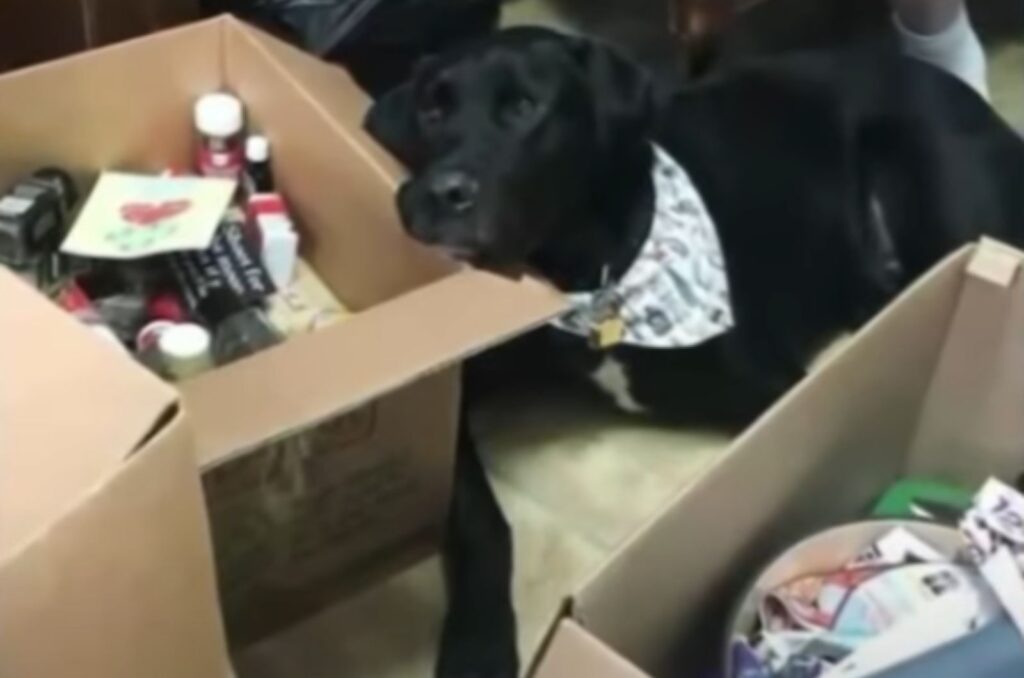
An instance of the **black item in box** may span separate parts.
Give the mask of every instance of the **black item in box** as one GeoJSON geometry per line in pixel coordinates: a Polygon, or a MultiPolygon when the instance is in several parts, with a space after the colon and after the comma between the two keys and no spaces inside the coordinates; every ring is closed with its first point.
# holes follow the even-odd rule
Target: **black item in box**
{"type": "Polygon", "coordinates": [[[236,313],[260,304],[277,290],[263,265],[256,247],[248,240],[243,222],[231,220],[221,224],[210,247],[201,251],[176,253],[169,256],[170,265],[190,311],[203,321],[214,326],[236,313]]]}

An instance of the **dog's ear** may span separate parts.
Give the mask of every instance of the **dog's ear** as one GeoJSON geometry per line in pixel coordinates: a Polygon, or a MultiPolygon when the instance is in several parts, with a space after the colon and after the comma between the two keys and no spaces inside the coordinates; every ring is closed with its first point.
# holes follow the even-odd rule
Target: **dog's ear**
{"type": "Polygon", "coordinates": [[[411,169],[417,165],[422,155],[423,142],[417,121],[414,81],[408,81],[384,95],[371,106],[364,121],[365,130],[406,166],[411,169]]]}
{"type": "Polygon", "coordinates": [[[614,147],[622,143],[632,143],[646,132],[653,106],[653,85],[650,77],[643,69],[611,46],[585,39],[574,40],[572,49],[573,55],[592,89],[600,142],[608,147],[614,147]]]}
{"type": "Polygon", "coordinates": [[[418,94],[429,79],[433,77],[440,60],[431,54],[421,58],[415,65],[408,81],[382,96],[371,107],[364,122],[364,127],[375,139],[410,169],[417,169],[424,155],[423,138],[417,119],[418,94]]]}

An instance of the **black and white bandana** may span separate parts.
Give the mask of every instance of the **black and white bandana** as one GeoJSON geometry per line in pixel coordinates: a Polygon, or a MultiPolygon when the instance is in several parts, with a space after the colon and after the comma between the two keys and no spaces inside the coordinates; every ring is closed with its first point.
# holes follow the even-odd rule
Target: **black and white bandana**
{"type": "Polygon", "coordinates": [[[619,343],[647,348],[664,349],[693,347],[720,335],[732,328],[734,322],[724,258],[715,225],[707,208],[687,172],[664,150],[654,144],[653,180],[656,198],[653,222],[649,237],[632,266],[619,281],[612,282],[611,288],[567,295],[572,310],[552,322],[554,328],[589,337],[595,325],[599,298],[612,293],[617,299],[619,316],[625,326],[619,343]]]}

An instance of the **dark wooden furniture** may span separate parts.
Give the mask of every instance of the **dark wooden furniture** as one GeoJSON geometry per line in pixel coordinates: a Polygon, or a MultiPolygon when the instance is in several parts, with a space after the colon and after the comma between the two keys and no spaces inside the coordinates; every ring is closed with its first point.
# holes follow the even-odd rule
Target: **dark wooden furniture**
{"type": "Polygon", "coordinates": [[[0,0],[0,24],[3,28],[3,39],[0,43],[0,72],[54,59],[92,48],[131,38],[196,19],[198,15],[197,0],[0,0]]]}
{"type": "Polygon", "coordinates": [[[720,39],[728,30],[738,15],[764,0],[667,0],[670,30],[683,49],[691,71],[701,71],[714,60],[720,39]]]}

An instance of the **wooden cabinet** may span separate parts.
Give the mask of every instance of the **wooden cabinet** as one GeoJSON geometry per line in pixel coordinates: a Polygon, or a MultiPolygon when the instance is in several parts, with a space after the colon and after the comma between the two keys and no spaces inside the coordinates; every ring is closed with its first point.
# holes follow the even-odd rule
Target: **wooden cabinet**
{"type": "Polygon", "coordinates": [[[0,24],[3,28],[3,39],[0,43],[0,71],[13,69],[61,57],[80,51],[148,33],[195,19],[199,13],[197,0],[0,0],[0,24]]]}

